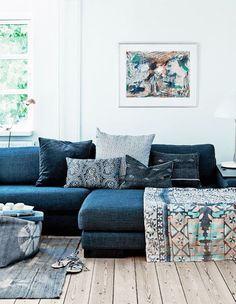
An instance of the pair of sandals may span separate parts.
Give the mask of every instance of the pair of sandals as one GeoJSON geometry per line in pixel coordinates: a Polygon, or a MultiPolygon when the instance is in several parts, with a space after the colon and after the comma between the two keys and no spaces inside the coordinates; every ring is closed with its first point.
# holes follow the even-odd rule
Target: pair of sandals
{"type": "Polygon", "coordinates": [[[51,265],[52,268],[57,269],[67,267],[67,273],[79,273],[83,271],[87,271],[89,270],[85,265],[80,259],[77,252],[74,253],[64,258],[60,259],[55,263],[51,265]]]}

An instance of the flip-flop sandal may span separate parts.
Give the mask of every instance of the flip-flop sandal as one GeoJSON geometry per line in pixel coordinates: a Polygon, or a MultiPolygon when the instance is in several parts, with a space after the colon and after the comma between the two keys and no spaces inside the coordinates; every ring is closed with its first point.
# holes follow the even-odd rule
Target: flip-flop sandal
{"type": "Polygon", "coordinates": [[[84,262],[82,262],[79,258],[77,261],[73,261],[69,264],[67,269],[67,273],[78,273],[82,271],[82,270],[86,271],[90,271],[89,270],[85,265],[84,262]]]}
{"type": "Polygon", "coordinates": [[[74,262],[78,260],[80,258],[77,255],[73,254],[69,256],[58,260],[58,261],[50,266],[55,269],[56,269],[65,267],[72,262],[74,262]]]}
{"type": "Polygon", "coordinates": [[[73,253],[68,256],[64,258],[59,259],[57,262],[51,265],[52,268],[56,269],[65,267],[71,263],[71,262],[75,262],[79,260],[79,247],[81,240],[80,240],[78,244],[78,249],[76,249],[73,253]]]}
{"type": "Polygon", "coordinates": [[[70,274],[78,273],[82,272],[83,268],[83,265],[76,263],[72,262],[68,265],[67,269],[67,273],[72,273],[70,274]]]}
{"type": "Polygon", "coordinates": [[[64,258],[66,259],[61,259],[56,262],[50,266],[55,269],[62,268],[66,266],[70,263],[71,263],[71,259],[69,258],[64,258]]]}

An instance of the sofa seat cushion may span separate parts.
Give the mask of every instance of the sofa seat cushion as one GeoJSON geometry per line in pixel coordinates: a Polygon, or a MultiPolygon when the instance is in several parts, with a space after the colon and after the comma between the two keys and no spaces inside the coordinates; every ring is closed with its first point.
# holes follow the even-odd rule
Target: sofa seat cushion
{"type": "Polygon", "coordinates": [[[123,190],[95,190],[91,192],[85,200],[80,210],[78,220],[79,224],[79,228],[88,231],[144,231],[143,206],[143,198],[144,190],[136,190],[127,189],[123,190]]]}
{"type": "Polygon", "coordinates": [[[49,211],[47,210],[56,211],[60,211],[79,210],[86,196],[91,192],[87,189],[83,188],[68,188],[68,189],[57,187],[36,187],[32,185],[19,185],[15,186],[11,185],[0,185],[0,202],[4,203],[7,202],[22,202],[30,205],[34,205],[36,210],[49,211]]]}

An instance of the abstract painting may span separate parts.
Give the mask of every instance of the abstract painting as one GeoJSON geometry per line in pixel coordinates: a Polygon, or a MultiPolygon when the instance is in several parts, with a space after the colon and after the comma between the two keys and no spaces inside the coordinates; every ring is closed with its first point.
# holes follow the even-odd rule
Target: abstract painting
{"type": "Polygon", "coordinates": [[[196,67],[197,63],[196,52],[196,44],[120,44],[120,106],[132,107],[189,107],[196,106],[196,67]]]}

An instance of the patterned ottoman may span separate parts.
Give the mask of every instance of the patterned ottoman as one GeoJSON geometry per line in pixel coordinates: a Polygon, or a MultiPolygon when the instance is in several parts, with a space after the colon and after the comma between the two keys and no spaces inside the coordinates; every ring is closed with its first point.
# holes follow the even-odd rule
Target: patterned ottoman
{"type": "Polygon", "coordinates": [[[148,188],[145,190],[144,203],[144,214],[147,261],[202,261],[232,259],[236,259],[236,211],[235,207],[236,201],[236,188],[218,189],[206,189],[180,188],[160,189],[148,188]]]}
{"type": "Polygon", "coordinates": [[[25,217],[18,218],[6,216],[0,216],[0,238],[1,242],[0,251],[0,268],[5,267],[8,265],[32,256],[38,252],[42,228],[43,212],[35,211],[34,215],[25,217]]]}

